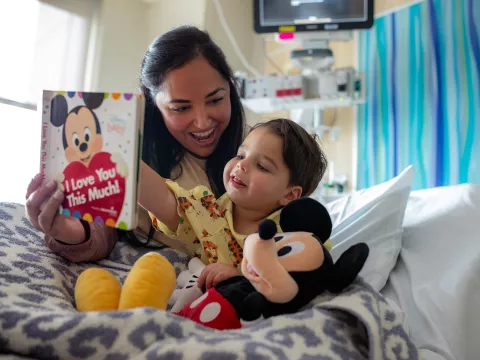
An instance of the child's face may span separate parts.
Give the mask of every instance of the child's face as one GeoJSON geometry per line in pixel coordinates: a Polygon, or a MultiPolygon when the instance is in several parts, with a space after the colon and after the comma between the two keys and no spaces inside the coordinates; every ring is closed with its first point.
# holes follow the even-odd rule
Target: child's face
{"type": "Polygon", "coordinates": [[[248,135],[239,149],[236,157],[229,161],[224,170],[224,183],[228,194],[235,204],[256,211],[269,213],[280,205],[284,205],[301,196],[301,188],[297,186],[289,186],[289,171],[283,159],[283,141],[281,137],[272,133],[266,127],[261,127],[254,130],[248,135]]]}

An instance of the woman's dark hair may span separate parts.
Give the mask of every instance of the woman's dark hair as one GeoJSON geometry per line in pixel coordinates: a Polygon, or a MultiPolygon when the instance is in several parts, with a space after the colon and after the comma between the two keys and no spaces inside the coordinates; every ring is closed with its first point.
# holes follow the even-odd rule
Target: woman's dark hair
{"type": "Polygon", "coordinates": [[[259,123],[253,126],[250,131],[251,132],[258,128],[266,128],[272,133],[282,138],[283,142],[283,157],[289,171],[290,179],[290,185],[302,186],[302,197],[306,197],[312,194],[318,186],[324,174],[328,164],[326,156],[316,139],[316,137],[311,135],[302,127],[291,120],[280,118],[268,121],[263,123],[259,123]]]}
{"type": "MultiPolygon", "coordinates": [[[[171,30],[156,38],[150,46],[145,55],[140,69],[140,85],[146,101],[142,160],[164,178],[172,178],[172,170],[180,165],[179,177],[182,171],[180,164],[185,154],[185,148],[171,135],[166,126],[162,115],[155,103],[155,97],[161,89],[167,75],[171,71],[181,67],[200,56],[204,57],[213,68],[217,70],[228,83],[230,90],[231,116],[230,121],[220,138],[217,148],[206,160],[206,172],[211,189],[216,196],[222,195],[225,191],[223,180],[223,170],[227,162],[235,156],[243,139],[245,122],[244,115],[233,72],[227,62],[224,54],[207,33],[191,26],[182,26],[171,30]]],[[[118,238],[123,240],[134,246],[146,246],[140,242],[132,231],[128,232],[117,230],[118,238]]],[[[147,245],[155,230],[151,228],[147,240],[147,245]]]]}
{"type": "Polygon", "coordinates": [[[217,197],[225,192],[223,181],[223,169],[227,162],[234,157],[243,139],[244,131],[244,114],[233,73],[222,50],[215,44],[207,33],[191,26],[183,26],[174,29],[158,37],[150,46],[143,59],[140,75],[141,88],[146,100],[146,108],[143,145],[143,160],[164,178],[171,178],[171,172],[181,162],[186,150],[167,130],[163,117],[155,103],[155,96],[160,90],[167,75],[170,71],[181,67],[199,56],[204,57],[213,68],[217,70],[228,83],[230,88],[231,118],[229,124],[221,136],[216,149],[206,160],[206,172],[212,190],[217,197]]]}

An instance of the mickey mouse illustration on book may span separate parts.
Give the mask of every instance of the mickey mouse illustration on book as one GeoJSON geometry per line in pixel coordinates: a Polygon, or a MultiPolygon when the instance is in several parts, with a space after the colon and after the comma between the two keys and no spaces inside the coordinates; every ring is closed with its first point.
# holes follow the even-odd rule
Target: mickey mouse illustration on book
{"type": "Polygon", "coordinates": [[[59,93],[51,100],[50,121],[53,126],[61,128],[62,140],[65,156],[69,164],[65,168],[62,173],[58,174],[56,179],[65,195],[65,199],[61,210],[64,215],[78,217],[88,221],[95,221],[113,227],[121,227],[117,222],[124,202],[126,182],[128,175],[128,166],[119,154],[111,154],[103,150],[104,144],[104,137],[99,119],[95,111],[103,104],[105,93],[76,93],[83,99],[84,105],[75,106],[69,111],[66,97],[59,93]]]}
{"type": "Polygon", "coordinates": [[[100,123],[97,116],[94,111],[103,103],[104,97],[104,93],[86,93],[82,96],[86,106],[76,106],[68,112],[68,105],[66,99],[63,95],[57,95],[52,99],[51,106],[51,123],[57,127],[62,127],[62,139],[65,155],[69,163],[79,161],[88,167],[91,160],[96,154],[101,152],[103,147],[103,138],[100,123]]]}

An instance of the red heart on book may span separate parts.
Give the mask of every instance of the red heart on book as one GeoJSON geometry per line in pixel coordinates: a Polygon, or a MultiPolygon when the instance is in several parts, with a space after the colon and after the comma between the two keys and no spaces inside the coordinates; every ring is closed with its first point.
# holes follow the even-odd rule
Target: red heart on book
{"type": "Polygon", "coordinates": [[[64,214],[69,215],[87,220],[105,224],[112,227],[117,226],[117,222],[124,204],[126,183],[125,178],[118,173],[116,163],[111,160],[111,153],[101,152],[94,155],[90,162],[89,167],[78,161],[70,163],[64,170],[64,180],[62,184],[64,188],[65,199],[62,205],[64,214]]]}

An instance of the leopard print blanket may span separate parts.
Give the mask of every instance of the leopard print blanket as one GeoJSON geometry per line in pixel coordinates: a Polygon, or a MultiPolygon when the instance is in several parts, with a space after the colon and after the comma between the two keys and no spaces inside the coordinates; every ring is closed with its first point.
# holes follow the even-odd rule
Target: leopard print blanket
{"type": "MultiPolygon", "coordinates": [[[[73,264],[52,253],[45,245],[42,237],[25,218],[23,206],[4,202],[0,207],[0,353],[11,359],[214,359],[377,359],[418,359],[418,353],[402,325],[401,319],[382,296],[360,280],[336,297],[326,295],[318,298],[305,309],[295,314],[276,317],[245,325],[242,329],[221,332],[203,327],[191,321],[166,312],[150,308],[140,308],[128,311],[97,313],[79,313],[75,311],[73,293],[75,281],[80,273],[93,264],[73,264]]],[[[135,249],[120,241],[108,258],[96,264],[109,270],[123,281],[133,263],[150,249],[135,249]]],[[[186,268],[188,257],[171,249],[153,249],[168,258],[178,273],[186,268]]]]}

